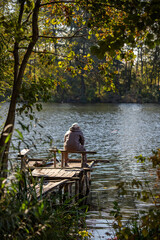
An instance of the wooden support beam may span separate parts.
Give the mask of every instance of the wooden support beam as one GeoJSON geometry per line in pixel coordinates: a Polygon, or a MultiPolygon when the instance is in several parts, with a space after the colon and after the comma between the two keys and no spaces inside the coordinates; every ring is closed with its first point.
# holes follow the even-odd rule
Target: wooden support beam
{"type": "Polygon", "coordinates": [[[61,166],[63,169],[64,165],[64,153],[62,153],[61,158],[61,166]]]}
{"type": "Polygon", "coordinates": [[[71,184],[75,183],[76,180],[69,180],[66,182],[70,184],[71,182],[71,184]]]}
{"type": "Polygon", "coordinates": [[[54,151],[54,166],[56,169],[56,160],[57,162],[56,157],[56,153],[54,151]]]}
{"type": "Polygon", "coordinates": [[[64,179],[68,180],[66,179],[75,180],[79,180],[79,177],[68,177],[66,176],[62,177],[64,176],[57,177],[59,176],[56,177],[52,176],[54,177],[42,175],[35,176],[37,175],[32,175],[33,178],[42,178],[45,180],[43,181],[47,180],[51,181],[49,180],[59,180],[57,179],[62,180],[66,180],[64,179]]]}
{"type": "Polygon", "coordinates": [[[93,169],[91,168],[82,168],[86,171],[93,171],[93,169]]]}
{"type": "MultiPolygon", "coordinates": [[[[83,171],[84,170],[89,171],[93,171],[93,169],[91,168],[87,168],[75,167],[71,167],[67,168],[69,167],[65,168],[66,167],[62,168],[67,171],[71,171],[69,170],[74,171],[80,170],[83,171]]],[[[60,167],[55,167],[57,168],[51,167],[45,167],[41,166],[43,167],[27,167],[27,169],[32,169],[30,170],[39,169],[63,169],[60,167]]]]}
{"type": "MultiPolygon", "coordinates": [[[[96,163],[100,162],[109,163],[110,161],[109,160],[101,159],[88,159],[87,157],[87,163],[90,162],[94,161],[96,163]]],[[[74,163],[78,162],[81,162],[81,159],[69,159],[69,162],[76,162],[74,163]]]]}
{"type": "Polygon", "coordinates": [[[49,149],[50,152],[55,152],[68,153],[75,153],[79,154],[77,153],[82,154],[84,153],[89,154],[95,154],[98,152],[94,151],[67,151],[63,149],[49,149]]]}
{"type": "Polygon", "coordinates": [[[29,162],[32,161],[36,161],[34,162],[39,161],[48,161],[48,159],[46,158],[29,158],[29,162]]]}
{"type": "Polygon", "coordinates": [[[75,200],[77,201],[79,197],[79,191],[80,193],[79,188],[80,183],[79,185],[80,181],[81,180],[76,180],[75,183],[75,200]]]}

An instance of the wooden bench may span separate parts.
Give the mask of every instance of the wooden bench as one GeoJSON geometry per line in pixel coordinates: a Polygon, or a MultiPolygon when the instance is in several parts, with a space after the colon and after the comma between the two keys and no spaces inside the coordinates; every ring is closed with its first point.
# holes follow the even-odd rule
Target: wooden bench
{"type": "MultiPolygon", "coordinates": [[[[53,160],[54,168],[56,168],[57,161],[56,154],[59,153],[61,154],[61,168],[65,167],[66,163],[68,159],[68,154],[79,154],[81,155],[81,159],[79,160],[73,159],[69,159],[69,161],[79,161],[81,162],[80,166],[81,168],[85,167],[85,155],[88,154],[95,154],[98,152],[94,151],[67,151],[63,149],[62,149],[53,148],[48,150],[53,153],[54,153],[54,156],[52,160],[53,160]]],[[[28,159],[27,155],[30,150],[31,149],[23,149],[18,155],[21,159],[21,170],[25,170],[26,164],[29,161],[42,161],[45,159],[28,159]]]]}
{"type": "Polygon", "coordinates": [[[95,154],[98,152],[94,151],[65,151],[67,150],[52,148],[54,149],[49,149],[51,153],[52,151],[54,154],[54,166],[56,169],[56,153],[61,153],[61,165],[62,169],[66,164],[67,159],[68,161],[68,154],[81,154],[81,167],[82,169],[85,165],[85,155],[88,154],[95,154]]]}

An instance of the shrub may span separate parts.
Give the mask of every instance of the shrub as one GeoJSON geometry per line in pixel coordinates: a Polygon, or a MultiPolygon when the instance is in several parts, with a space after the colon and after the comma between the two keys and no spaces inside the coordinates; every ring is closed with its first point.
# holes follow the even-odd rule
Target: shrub
{"type": "MultiPolygon", "coordinates": [[[[135,186],[135,191],[133,194],[133,201],[136,199],[145,202],[150,201],[153,205],[144,211],[140,211],[134,216],[126,222],[123,221],[123,217],[121,213],[121,210],[117,202],[114,203],[113,211],[111,211],[111,215],[113,215],[115,219],[113,226],[115,230],[117,239],[120,240],[158,240],[160,239],[160,197],[158,183],[160,179],[160,149],[153,152],[153,156],[146,158],[141,155],[136,157],[143,165],[146,161],[150,161],[152,164],[153,170],[155,170],[157,175],[157,182],[156,186],[158,191],[151,189],[147,180],[142,180],[142,181],[134,179],[131,183],[119,183],[119,190],[122,195],[128,194],[129,190],[135,186]]],[[[147,163],[147,167],[149,166],[147,163]]]]}
{"type": "MultiPolygon", "coordinates": [[[[47,239],[54,240],[59,240],[82,239],[78,233],[84,228],[85,220],[85,213],[83,210],[84,207],[79,207],[77,203],[71,205],[70,200],[66,200],[63,204],[58,204],[56,200],[57,196],[50,195],[50,197],[41,198],[37,198],[36,190],[36,186],[37,182],[33,179],[31,184],[26,174],[22,174],[18,171],[15,175],[15,180],[9,183],[3,181],[2,187],[0,191],[1,196],[0,203],[0,239],[3,240],[17,239],[15,240],[24,239],[39,239],[43,240],[47,239]]],[[[41,188],[42,190],[42,183],[41,188]]]]}

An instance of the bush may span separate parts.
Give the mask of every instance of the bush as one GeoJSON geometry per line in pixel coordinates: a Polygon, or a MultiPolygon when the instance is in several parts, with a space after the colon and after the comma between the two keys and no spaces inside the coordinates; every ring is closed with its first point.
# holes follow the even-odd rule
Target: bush
{"type": "Polygon", "coordinates": [[[85,222],[85,214],[82,207],[81,209],[77,204],[71,204],[69,200],[67,200],[62,204],[56,204],[56,196],[51,195],[50,197],[42,198],[42,195],[38,200],[36,192],[36,187],[37,182],[32,179],[32,185],[27,176],[18,172],[15,175],[15,179],[12,183],[3,182],[2,187],[0,192],[1,196],[0,203],[0,239],[3,240],[17,239],[15,240],[24,239],[39,239],[43,240],[47,239],[54,240],[59,240],[82,239],[81,234],[78,234],[82,228],[83,230],[85,222]]]}
{"type": "MultiPolygon", "coordinates": [[[[132,183],[119,183],[119,190],[121,195],[127,194],[131,188],[136,187],[133,196],[133,201],[136,199],[141,200],[146,203],[148,200],[152,201],[153,206],[149,207],[149,209],[145,211],[140,211],[134,216],[126,222],[124,224],[123,218],[119,204],[115,201],[113,211],[111,211],[111,215],[113,215],[115,219],[113,226],[115,230],[117,239],[120,240],[158,240],[160,239],[160,198],[159,189],[153,192],[149,186],[149,182],[147,181],[133,179],[132,183]],[[136,191],[137,188],[137,193],[136,191]]],[[[157,176],[157,180],[160,180],[160,149],[157,150],[153,152],[153,156],[146,158],[141,155],[136,157],[142,164],[147,161],[151,161],[153,169],[155,169],[157,176]]],[[[148,168],[148,163],[147,166],[148,168]]],[[[158,188],[158,183],[157,186],[158,188]]]]}

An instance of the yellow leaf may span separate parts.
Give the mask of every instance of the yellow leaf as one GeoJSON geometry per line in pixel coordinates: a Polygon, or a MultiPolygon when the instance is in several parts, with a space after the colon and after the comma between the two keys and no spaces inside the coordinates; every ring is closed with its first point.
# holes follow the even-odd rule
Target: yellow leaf
{"type": "Polygon", "coordinates": [[[145,229],[144,230],[143,228],[142,233],[145,238],[148,234],[148,231],[145,229]]]}
{"type": "Polygon", "coordinates": [[[122,227],[122,222],[120,221],[118,221],[118,226],[121,227],[122,227]]]}
{"type": "Polygon", "coordinates": [[[88,70],[88,67],[87,64],[84,68],[84,70],[88,70]]]}

